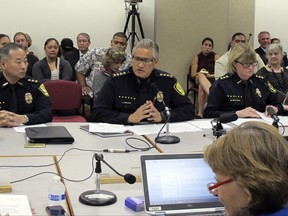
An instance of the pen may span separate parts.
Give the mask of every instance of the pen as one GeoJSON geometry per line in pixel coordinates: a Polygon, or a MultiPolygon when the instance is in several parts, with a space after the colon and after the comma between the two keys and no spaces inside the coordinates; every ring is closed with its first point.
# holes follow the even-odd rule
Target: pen
{"type": "Polygon", "coordinates": [[[124,149],[103,149],[103,152],[118,153],[128,153],[132,151],[125,149],[124,149]]]}

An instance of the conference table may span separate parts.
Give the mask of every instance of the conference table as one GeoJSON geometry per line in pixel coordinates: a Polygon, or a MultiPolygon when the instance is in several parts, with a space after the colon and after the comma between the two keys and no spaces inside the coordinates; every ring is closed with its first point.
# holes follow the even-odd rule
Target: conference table
{"type": "MultiPolygon", "coordinates": [[[[65,126],[75,140],[73,144],[50,144],[40,148],[32,147],[26,148],[27,140],[25,133],[16,132],[14,128],[0,128],[0,147],[1,151],[0,160],[1,165],[6,164],[53,164],[50,166],[39,168],[17,168],[17,176],[15,173],[12,180],[19,179],[44,171],[54,172],[61,176],[66,187],[67,199],[67,211],[72,215],[146,215],[145,211],[136,212],[123,205],[127,197],[143,196],[143,191],[141,181],[141,175],[140,156],[144,154],[183,153],[203,152],[205,146],[211,144],[216,138],[213,134],[210,123],[211,120],[194,120],[188,124],[194,124],[192,131],[187,130],[187,121],[182,129],[180,124],[171,124],[171,129],[170,135],[176,136],[180,138],[180,142],[176,144],[163,144],[155,143],[155,138],[159,132],[151,125],[144,125],[154,133],[140,134],[135,133],[131,136],[124,136],[107,138],[103,138],[80,129],[80,127],[88,123],[50,123],[45,125],[50,126],[65,126]],[[117,202],[108,206],[88,206],[79,202],[79,195],[87,190],[96,190],[95,157],[98,154],[102,154],[104,160],[118,172],[122,175],[129,173],[135,175],[137,180],[135,184],[128,184],[102,161],[101,163],[102,171],[100,189],[112,192],[117,196],[117,202]],[[141,149],[151,147],[148,151],[143,151],[139,150],[126,153],[118,153],[104,152],[103,149],[118,149],[135,150],[126,143],[141,149]],[[201,126],[205,122],[205,127],[201,126]]],[[[13,188],[12,194],[24,194],[28,195],[31,208],[35,210],[35,215],[45,215],[45,207],[47,204],[47,194],[48,186],[52,178],[52,174],[44,174],[18,183],[12,184],[13,188]]],[[[225,128],[229,130],[238,124],[228,124],[225,128]]],[[[165,133],[161,133],[160,136],[165,136],[165,133]]]]}

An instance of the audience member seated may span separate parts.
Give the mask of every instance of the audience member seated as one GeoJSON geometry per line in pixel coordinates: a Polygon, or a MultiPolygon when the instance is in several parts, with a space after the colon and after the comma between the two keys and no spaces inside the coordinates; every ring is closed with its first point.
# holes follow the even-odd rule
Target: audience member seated
{"type": "MultiPolygon", "coordinates": [[[[285,67],[287,67],[288,66],[288,62],[287,53],[283,51],[283,57],[281,65],[285,67]]],[[[271,40],[271,44],[281,44],[281,42],[279,38],[272,38],[271,40]]]]}
{"type": "MultiPolygon", "coordinates": [[[[93,95],[92,87],[94,74],[99,71],[102,64],[101,61],[102,58],[107,51],[109,47],[103,48],[95,48],[90,51],[81,58],[78,62],[75,67],[77,80],[82,87],[82,92],[84,100],[86,106],[85,110],[88,110],[91,104],[92,99],[93,95]]],[[[128,37],[122,32],[118,32],[113,35],[111,42],[110,47],[117,48],[122,51],[125,52],[127,46],[128,37]]],[[[125,53],[126,61],[122,64],[119,70],[122,70],[130,66],[131,60],[131,54],[125,53]]]]}
{"type": "MultiPolygon", "coordinates": [[[[229,50],[223,55],[218,59],[216,60],[215,65],[215,78],[217,79],[222,76],[226,74],[228,70],[228,56],[235,44],[240,43],[246,43],[246,37],[243,33],[239,32],[237,32],[232,36],[232,40],[230,43],[231,46],[229,50]]],[[[258,54],[256,55],[256,59],[258,63],[255,67],[254,69],[254,73],[255,73],[264,66],[264,64],[262,60],[258,54]]]]}
{"type": "Polygon", "coordinates": [[[136,44],[132,51],[132,66],[122,72],[113,74],[111,78],[107,80],[104,84],[95,100],[91,116],[91,121],[96,122],[102,122],[120,124],[138,123],[142,121],[151,122],[165,122],[167,115],[165,107],[169,107],[171,116],[169,121],[173,122],[190,120],[194,118],[194,108],[189,98],[185,96],[185,92],[181,86],[173,76],[156,68],[159,60],[159,50],[158,45],[149,39],[143,39],[136,44]]]}
{"type": "Polygon", "coordinates": [[[207,103],[207,98],[209,94],[209,90],[211,86],[211,85],[215,80],[214,71],[215,61],[220,57],[218,53],[213,52],[214,43],[212,39],[210,38],[204,38],[202,42],[201,51],[199,54],[193,57],[191,65],[191,69],[190,74],[192,79],[195,79],[196,83],[198,86],[198,107],[197,105],[198,111],[196,117],[197,118],[203,118],[204,112],[204,108],[206,101],[207,103]]]}
{"type": "Polygon", "coordinates": [[[263,31],[258,34],[258,42],[260,45],[256,50],[255,48],[255,52],[260,56],[266,66],[268,64],[268,60],[266,54],[267,47],[268,47],[271,42],[271,38],[270,33],[266,31],[263,31]]]}
{"type": "Polygon", "coordinates": [[[59,48],[58,57],[63,58],[61,59],[66,59],[68,54],[69,53],[78,51],[74,46],[73,41],[69,38],[63,38],[61,41],[61,43],[59,48]]]}
{"type": "Polygon", "coordinates": [[[59,51],[59,42],[54,38],[50,38],[45,41],[44,48],[46,55],[43,59],[39,61],[34,65],[32,74],[33,78],[43,81],[50,80],[59,80],[57,79],[66,80],[72,80],[73,76],[73,72],[69,62],[64,59],[57,57],[57,55],[59,51]]]}
{"type": "Polygon", "coordinates": [[[79,33],[77,37],[77,44],[78,48],[71,52],[68,52],[66,56],[66,59],[70,64],[72,68],[73,72],[73,81],[77,80],[76,79],[76,75],[75,68],[76,63],[78,62],[80,58],[82,58],[84,54],[85,54],[89,51],[89,47],[91,43],[90,38],[90,36],[86,33],[79,33]]]}
{"type": "Polygon", "coordinates": [[[27,35],[25,33],[21,32],[17,32],[14,36],[14,43],[15,43],[21,46],[25,51],[27,56],[28,64],[27,73],[26,73],[28,76],[32,76],[32,70],[35,63],[39,61],[38,57],[37,57],[31,52],[29,52],[28,48],[28,44],[27,35]]]}
{"type": "Polygon", "coordinates": [[[229,112],[236,115],[240,118],[250,117],[259,118],[257,111],[261,112],[265,112],[267,106],[272,107],[276,113],[281,114],[283,113],[283,108],[282,104],[278,102],[276,90],[272,86],[268,84],[264,77],[254,74],[254,69],[257,65],[257,60],[255,51],[248,45],[243,43],[239,43],[234,46],[229,55],[228,65],[229,73],[217,80],[211,87],[207,105],[205,111],[205,118],[218,118],[221,114],[229,112]]]}
{"type": "Polygon", "coordinates": [[[126,59],[125,56],[125,52],[120,51],[118,48],[114,48],[110,47],[104,55],[101,61],[102,65],[101,66],[100,71],[96,71],[94,77],[92,86],[93,90],[93,97],[96,98],[105,81],[113,74],[116,72],[120,72],[119,71],[120,66],[124,63],[126,59]]]}
{"type": "Polygon", "coordinates": [[[233,129],[226,135],[217,139],[214,143],[207,146],[204,152],[204,158],[211,167],[215,174],[216,183],[208,183],[208,189],[213,195],[217,196],[224,206],[227,215],[232,216],[288,216],[288,174],[287,170],[288,164],[288,146],[284,138],[281,136],[276,128],[266,123],[252,121],[244,123],[238,127],[233,129]]]}
{"type": "MultiPolygon", "coordinates": [[[[258,71],[257,74],[264,77],[265,80],[267,81],[274,87],[277,92],[278,102],[280,103],[284,103],[286,99],[286,94],[288,91],[288,69],[285,69],[287,68],[281,66],[281,64],[283,57],[283,49],[281,45],[279,44],[270,44],[267,49],[267,52],[268,64],[258,71]]],[[[284,110],[288,110],[288,106],[284,104],[284,110]]]]}
{"type": "Polygon", "coordinates": [[[0,48],[2,48],[5,44],[10,43],[10,37],[8,35],[4,34],[0,34],[0,48]]]}
{"type": "Polygon", "coordinates": [[[3,71],[0,75],[0,111],[0,126],[4,126],[8,127],[17,126],[24,124],[28,125],[51,122],[52,118],[51,107],[51,101],[47,92],[43,84],[26,76],[26,71],[28,64],[26,51],[19,45],[13,43],[9,43],[0,48],[0,64],[3,71]]]}

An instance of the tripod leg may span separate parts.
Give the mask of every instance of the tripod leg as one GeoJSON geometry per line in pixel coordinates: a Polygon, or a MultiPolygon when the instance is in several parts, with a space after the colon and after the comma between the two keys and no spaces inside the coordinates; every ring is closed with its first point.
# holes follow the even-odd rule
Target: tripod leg
{"type": "MultiPolygon", "coordinates": [[[[145,38],[143,29],[142,24],[141,22],[139,13],[136,13],[137,19],[138,19],[138,23],[140,30],[140,34],[141,32],[142,39],[145,38]]],[[[138,39],[139,41],[139,38],[138,39]]]]}
{"type": "Polygon", "coordinates": [[[128,28],[129,21],[131,16],[131,13],[129,12],[125,25],[123,32],[125,35],[126,33],[126,32],[128,28]]]}

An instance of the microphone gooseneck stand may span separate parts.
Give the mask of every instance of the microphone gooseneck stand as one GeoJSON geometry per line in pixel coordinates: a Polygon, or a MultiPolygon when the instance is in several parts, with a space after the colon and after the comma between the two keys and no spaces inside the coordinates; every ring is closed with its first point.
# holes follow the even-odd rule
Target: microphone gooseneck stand
{"type": "Polygon", "coordinates": [[[96,166],[95,170],[96,176],[96,190],[90,190],[82,193],[79,197],[79,201],[83,204],[93,206],[103,206],[112,204],[116,202],[117,198],[115,194],[109,191],[104,190],[100,190],[100,175],[102,171],[101,166],[101,161],[104,163],[118,175],[123,177],[126,182],[130,184],[134,184],[136,181],[136,177],[133,175],[128,173],[128,174],[123,175],[118,172],[111,166],[105,161],[102,154],[97,154],[97,153],[93,156],[96,160],[96,166]]]}
{"type": "Polygon", "coordinates": [[[155,138],[155,142],[157,143],[166,144],[175,144],[180,142],[180,138],[179,137],[170,135],[169,128],[170,117],[171,115],[169,108],[165,106],[164,114],[166,115],[166,123],[165,121],[166,127],[166,134],[163,136],[159,136],[159,135],[155,138]]]}

